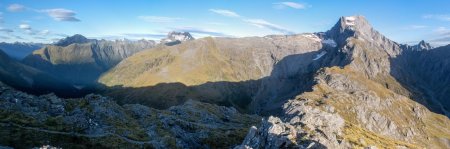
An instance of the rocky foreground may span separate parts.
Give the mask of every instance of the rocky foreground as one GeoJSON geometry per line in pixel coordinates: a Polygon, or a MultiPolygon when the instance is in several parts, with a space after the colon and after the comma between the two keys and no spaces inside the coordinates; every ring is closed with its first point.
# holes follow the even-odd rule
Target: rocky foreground
{"type": "Polygon", "coordinates": [[[212,105],[191,100],[179,106],[175,106],[165,110],[157,110],[138,104],[118,105],[112,99],[98,95],[90,94],[83,98],[73,99],[63,99],[51,94],[40,96],[30,95],[13,89],[0,83],[0,144],[17,148],[28,148],[46,145],[65,148],[182,148],[224,148],[237,145],[243,140],[249,127],[258,124],[260,120],[259,116],[240,114],[236,109],[212,105]]]}

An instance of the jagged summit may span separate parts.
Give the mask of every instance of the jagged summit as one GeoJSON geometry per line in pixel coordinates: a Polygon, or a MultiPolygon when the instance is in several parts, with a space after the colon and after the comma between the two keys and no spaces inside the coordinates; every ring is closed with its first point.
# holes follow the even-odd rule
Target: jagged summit
{"type": "Polygon", "coordinates": [[[173,32],[169,32],[167,36],[167,39],[173,40],[173,41],[177,40],[182,41],[194,40],[193,36],[188,32],[181,32],[171,31],[173,32]]]}
{"type": "Polygon", "coordinates": [[[415,47],[418,49],[427,50],[429,50],[433,48],[429,43],[424,41],[425,40],[421,40],[415,47]]]}
{"type": "Polygon", "coordinates": [[[420,51],[433,49],[434,47],[431,46],[430,43],[427,42],[423,40],[421,40],[418,44],[414,45],[410,45],[404,44],[401,45],[402,49],[408,50],[411,51],[420,51]]]}
{"type": "Polygon", "coordinates": [[[182,42],[193,40],[194,40],[194,37],[188,32],[181,32],[171,31],[173,32],[169,32],[166,38],[162,39],[161,42],[162,43],[168,46],[177,45],[175,44],[180,44],[182,42]]]}
{"type": "Polygon", "coordinates": [[[74,43],[87,43],[93,41],[93,39],[89,39],[85,37],[84,36],[79,34],[75,34],[75,35],[67,37],[58,41],[55,45],[60,46],[67,46],[74,43]]]}
{"type": "Polygon", "coordinates": [[[364,16],[357,15],[355,16],[342,16],[339,20],[334,27],[333,27],[328,31],[327,32],[328,37],[341,41],[345,40],[349,37],[353,36],[356,37],[361,37],[367,39],[369,39],[374,36],[380,36],[380,34],[374,30],[370,24],[366,19],[364,16]]]}

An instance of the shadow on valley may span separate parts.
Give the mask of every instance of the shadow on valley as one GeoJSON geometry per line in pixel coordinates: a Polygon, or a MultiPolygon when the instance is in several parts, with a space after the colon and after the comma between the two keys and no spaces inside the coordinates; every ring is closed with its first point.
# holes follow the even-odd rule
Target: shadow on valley
{"type": "Polygon", "coordinates": [[[404,94],[419,103],[427,107],[431,111],[449,116],[450,106],[450,64],[450,45],[434,49],[417,51],[413,50],[406,50],[395,58],[390,58],[391,66],[391,74],[402,86],[410,92],[410,94],[404,94]]]}
{"type": "Polygon", "coordinates": [[[131,87],[115,86],[111,87],[103,86],[99,87],[99,93],[115,98],[121,104],[137,103],[160,109],[164,109],[172,106],[181,104],[189,99],[198,100],[203,102],[212,103],[224,106],[232,106],[242,112],[264,115],[276,115],[283,109],[281,109],[286,100],[291,99],[303,92],[310,91],[315,83],[314,80],[314,74],[323,67],[339,66],[343,66],[348,63],[344,56],[334,48],[325,46],[326,47],[318,51],[287,56],[276,63],[270,75],[257,80],[251,80],[236,82],[228,82],[224,81],[218,82],[208,82],[200,85],[188,86],[182,83],[177,82],[171,83],[162,83],[152,86],[135,88],[131,87]],[[322,57],[318,57],[319,53],[328,53],[322,57]]]}

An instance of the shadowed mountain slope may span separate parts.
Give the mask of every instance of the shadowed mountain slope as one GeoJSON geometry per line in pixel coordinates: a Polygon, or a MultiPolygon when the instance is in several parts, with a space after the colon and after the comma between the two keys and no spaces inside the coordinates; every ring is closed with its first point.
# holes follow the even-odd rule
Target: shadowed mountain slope
{"type": "Polygon", "coordinates": [[[137,52],[154,47],[156,42],[152,41],[142,40],[136,41],[120,40],[112,41],[88,39],[80,35],[74,35],[74,36],[63,39],[54,45],[49,45],[41,49],[35,51],[24,59],[23,63],[43,71],[54,75],[60,77],[69,83],[81,87],[95,84],[96,81],[100,74],[106,71],[117,64],[123,59],[132,55],[137,52]]]}

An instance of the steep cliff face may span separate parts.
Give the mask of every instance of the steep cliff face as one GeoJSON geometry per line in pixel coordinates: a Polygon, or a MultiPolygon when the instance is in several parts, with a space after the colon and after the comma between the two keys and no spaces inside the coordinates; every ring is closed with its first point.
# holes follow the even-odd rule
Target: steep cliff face
{"type": "Polygon", "coordinates": [[[62,78],[69,83],[81,86],[91,85],[95,83],[100,74],[106,71],[117,64],[123,59],[143,50],[151,48],[155,46],[155,42],[143,40],[137,41],[119,40],[115,41],[97,40],[87,39],[80,35],[75,35],[75,36],[64,39],[60,41],[55,45],[50,45],[35,51],[24,59],[23,63],[62,78]]]}
{"type": "Polygon", "coordinates": [[[395,68],[395,72],[390,73],[410,91],[409,97],[416,99],[420,103],[429,107],[432,111],[450,116],[449,112],[450,108],[449,95],[450,95],[449,84],[450,79],[448,74],[450,71],[449,61],[448,57],[450,56],[450,46],[445,46],[433,49],[429,49],[423,41],[417,45],[408,47],[398,58],[391,60],[396,64],[391,67],[395,68]]]}

